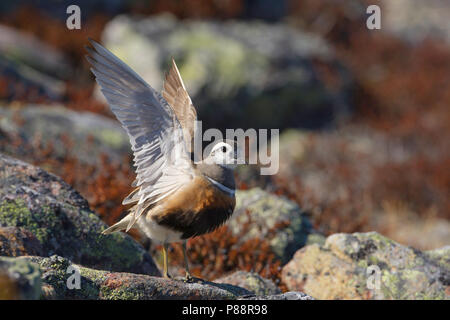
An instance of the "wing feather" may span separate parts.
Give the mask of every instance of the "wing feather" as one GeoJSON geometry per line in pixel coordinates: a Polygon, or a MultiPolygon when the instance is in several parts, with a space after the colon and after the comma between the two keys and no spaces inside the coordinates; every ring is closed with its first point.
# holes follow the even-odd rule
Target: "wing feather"
{"type": "Polygon", "coordinates": [[[162,95],[157,92],[129,67],[112,53],[102,46],[94,41],[90,40],[93,48],[87,48],[89,55],[87,59],[92,66],[92,71],[111,109],[128,134],[134,154],[134,160],[137,176],[133,186],[137,187],[123,202],[124,204],[137,203],[136,209],[132,211],[126,230],[130,229],[145,209],[153,205],[178,189],[193,178],[194,172],[184,138],[183,128],[179,121],[177,111],[169,105],[162,95]]]}
{"type": "Polygon", "coordinates": [[[197,119],[197,112],[186,89],[174,59],[173,58],[171,68],[166,75],[163,87],[162,95],[172,108],[183,129],[184,140],[188,143],[189,149],[188,151],[193,152],[193,145],[195,120],[197,119]]]}

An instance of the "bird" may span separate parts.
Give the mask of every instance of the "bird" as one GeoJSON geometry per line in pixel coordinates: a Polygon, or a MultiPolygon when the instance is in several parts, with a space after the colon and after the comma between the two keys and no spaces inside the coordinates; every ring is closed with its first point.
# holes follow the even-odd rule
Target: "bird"
{"type": "Polygon", "coordinates": [[[111,110],[128,134],[133,152],[136,178],[132,185],[135,189],[123,200],[122,205],[132,205],[125,217],[102,232],[106,235],[115,232],[123,231],[127,232],[133,227],[140,229],[146,237],[162,244],[163,258],[163,277],[172,278],[168,272],[168,248],[171,243],[182,242],[186,276],[185,281],[192,280],[187,253],[187,240],[213,231],[226,222],[232,215],[236,205],[234,170],[237,164],[233,142],[226,140],[215,143],[206,157],[200,161],[193,161],[192,156],[193,152],[192,143],[197,112],[187,91],[173,57],[170,69],[166,74],[161,94],[154,89],[126,64],[111,52],[96,41],[89,39],[91,46],[86,46],[87,53],[86,58],[91,65],[91,70],[111,110]]]}

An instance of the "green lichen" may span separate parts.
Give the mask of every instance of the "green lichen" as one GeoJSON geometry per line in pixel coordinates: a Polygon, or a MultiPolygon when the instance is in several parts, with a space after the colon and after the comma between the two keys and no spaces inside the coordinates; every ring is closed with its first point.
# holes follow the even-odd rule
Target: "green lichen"
{"type": "Polygon", "coordinates": [[[425,252],[425,255],[436,262],[437,264],[446,270],[450,271],[450,245],[441,248],[428,251],[425,252]]]}
{"type": "Polygon", "coordinates": [[[128,142],[125,135],[123,133],[113,129],[103,129],[97,133],[98,137],[101,141],[103,143],[113,148],[120,148],[127,144],[128,142]]]}
{"type": "Polygon", "coordinates": [[[215,94],[223,96],[239,87],[252,82],[254,79],[254,73],[266,69],[268,65],[267,59],[262,55],[230,37],[217,33],[199,22],[195,28],[183,30],[174,33],[169,36],[166,43],[172,52],[182,52],[183,58],[179,66],[180,72],[183,76],[185,82],[189,82],[191,87],[195,89],[203,86],[211,79],[207,78],[212,74],[219,75],[217,79],[209,84],[215,86],[211,88],[215,94]]]}
{"type": "Polygon", "coordinates": [[[111,266],[119,266],[123,269],[131,268],[136,265],[142,262],[144,257],[143,255],[143,251],[139,250],[135,244],[127,237],[122,234],[116,233],[115,234],[105,235],[98,235],[98,238],[94,240],[94,245],[89,246],[89,254],[97,257],[106,258],[110,261],[111,266]]]}
{"type": "Polygon", "coordinates": [[[383,271],[381,279],[382,284],[381,289],[384,296],[384,298],[389,299],[389,298],[394,299],[399,295],[399,280],[398,276],[388,271],[383,271]]]}
{"type": "Polygon", "coordinates": [[[106,286],[102,286],[100,289],[100,296],[102,299],[109,300],[140,300],[144,298],[144,297],[143,293],[139,290],[135,290],[130,288],[117,288],[113,289],[106,286]]]}
{"type": "Polygon", "coordinates": [[[31,212],[28,208],[24,200],[20,199],[16,199],[11,201],[4,201],[0,203],[0,224],[8,226],[22,227],[33,233],[42,244],[46,242],[51,235],[51,228],[55,226],[57,222],[57,220],[52,210],[49,206],[43,205],[39,212],[31,212]]]}
{"type": "Polygon", "coordinates": [[[267,295],[272,294],[272,293],[269,287],[265,284],[263,279],[262,279],[256,275],[250,275],[246,277],[246,287],[257,295],[267,295]]]}
{"type": "Polygon", "coordinates": [[[0,204],[0,225],[23,227],[33,233],[43,246],[47,250],[86,265],[121,271],[131,271],[144,262],[145,251],[129,237],[122,234],[103,235],[99,233],[107,227],[94,213],[88,210],[84,210],[67,203],[58,203],[54,208],[46,204],[41,204],[40,208],[32,212],[27,206],[24,200],[19,199],[4,201],[0,204]],[[68,224],[71,228],[65,228],[68,224]],[[58,243],[55,249],[54,243],[58,243]]]}
{"type": "Polygon", "coordinates": [[[384,236],[377,232],[369,232],[367,233],[356,233],[352,234],[355,235],[361,241],[366,241],[369,239],[373,241],[379,250],[384,250],[385,248],[389,248],[389,247],[398,245],[396,242],[384,236]]]}

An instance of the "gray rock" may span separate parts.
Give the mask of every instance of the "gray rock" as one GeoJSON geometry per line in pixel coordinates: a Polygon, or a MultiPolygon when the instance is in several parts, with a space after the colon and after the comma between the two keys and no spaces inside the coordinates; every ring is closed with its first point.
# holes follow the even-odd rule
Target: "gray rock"
{"type": "Polygon", "coordinates": [[[42,42],[33,36],[6,26],[0,25],[0,72],[4,75],[9,75],[19,79],[26,89],[30,86],[39,89],[40,93],[45,95],[52,99],[62,98],[61,97],[65,89],[65,83],[61,80],[66,78],[72,73],[72,68],[68,60],[62,53],[42,42]]]}
{"type": "Polygon", "coordinates": [[[36,237],[42,247],[44,257],[57,254],[73,261],[87,266],[106,270],[131,272],[154,275],[159,275],[159,271],[150,256],[143,247],[127,235],[120,233],[105,236],[100,233],[107,227],[89,207],[87,201],[61,179],[38,168],[23,162],[0,154],[0,226],[18,227],[26,229],[36,237]]]}
{"type": "Polygon", "coordinates": [[[310,222],[299,207],[293,202],[283,197],[272,194],[258,188],[247,190],[238,190],[236,194],[236,207],[232,217],[228,223],[228,225],[234,234],[242,234],[243,228],[247,227],[250,229],[239,239],[242,241],[253,238],[261,238],[268,239],[272,249],[277,256],[285,264],[297,250],[314,239],[320,241],[321,236],[315,233],[310,222]]]}
{"type": "Polygon", "coordinates": [[[187,20],[179,21],[171,16],[163,15],[140,19],[128,16],[118,16],[106,25],[102,38],[103,44],[122,59],[141,75],[146,81],[158,90],[161,88],[164,73],[169,66],[170,58],[174,57],[179,66],[180,72],[198,110],[200,117],[209,127],[228,128],[231,122],[234,127],[249,128],[280,128],[301,126],[310,127],[323,126],[348,113],[350,74],[335,60],[333,52],[324,40],[312,34],[305,33],[281,23],[245,22],[235,21],[219,22],[191,21],[187,20]],[[332,90],[328,89],[314,65],[313,60],[320,61],[330,67],[337,80],[337,86],[332,90]]]}
{"type": "Polygon", "coordinates": [[[427,251],[424,252],[426,256],[435,261],[445,270],[450,270],[450,245],[448,245],[441,248],[436,249],[427,251]]]}
{"type": "Polygon", "coordinates": [[[282,280],[290,290],[300,290],[318,299],[449,299],[448,288],[450,281],[450,251],[448,247],[442,249],[424,252],[397,243],[375,232],[367,233],[341,234],[334,234],[328,237],[324,245],[313,244],[300,249],[289,263],[282,269],[282,280]]]}
{"type": "Polygon", "coordinates": [[[0,227],[0,256],[8,256],[12,257],[26,255],[43,255],[44,251],[41,244],[37,238],[31,232],[26,229],[18,227],[0,227]]]}
{"type": "MultiPolygon", "coordinates": [[[[54,157],[62,157],[69,155],[85,163],[93,164],[99,160],[101,154],[105,154],[113,161],[123,161],[124,155],[128,155],[131,151],[128,137],[119,122],[90,112],[76,112],[60,106],[31,105],[20,108],[0,108],[0,130],[9,135],[15,135],[21,137],[26,144],[32,145],[39,141],[44,146],[52,145],[54,157]],[[19,124],[16,119],[20,119],[19,124]]],[[[8,146],[4,151],[15,155],[19,152],[24,152],[28,150],[8,150],[8,146]]]]}
{"type": "Polygon", "coordinates": [[[254,294],[258,296],[263,296],[280,294],[281,290],[270,280],[262,277],[258,274],[249,272],[241,271],[237,271],[227,276],[219,278],[214,280],[215,283],[224,283],[233,285],[241,287],[246,289],[250,291],[254,294]]]}
{"type": "Polygon", "coordinates": [[[41,273],[38,265],[29,261],[5,257],[0,257],[0,300],[36,299],[39,299],[41,295],[41,273]]]}
{"type": "Polygon", "coordinates": [[[450,3],[446,0],[429,0],[425,2],[418,0],[399,0],[397,1],[383,0],[381,4],[383,19],[382,17],[383,24],[382,28],[388,31],[400,36],[404,39],[417,43],[428,37],[445,40],[450,44],[450,3]]]}

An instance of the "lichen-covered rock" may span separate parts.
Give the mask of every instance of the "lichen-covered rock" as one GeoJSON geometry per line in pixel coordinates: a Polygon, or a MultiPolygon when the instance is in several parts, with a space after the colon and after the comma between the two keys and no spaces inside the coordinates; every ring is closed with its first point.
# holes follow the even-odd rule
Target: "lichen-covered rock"
{"type": "Polygon", "coordinates": [[[262,277],[258,274],[249,272],[241,271],[237,271],[227,276],[219,278],[214,280],[215,283],[224,283],[233,285],[241,287],[246,289],[250,291],[255,295],[260,296],[267,296],[280,294],[281,290],[270,280],[262,277]]]}
{"type": "Polygon", "coordinates": [[[423,252],[431,259],[435,261],[445,270],[450,270],[450,245],[447,245],[447,246],[440,248],[432,250],[427,251],[423,252]]]}
{"type": "Polygon", "coordinates": [[[35,255],[39,256],[43,255],[44,251],[41,244],[37,238],[29,231],[23,228],[11,227],[0,227],[0,256],[9,256],[11,257],[27,255],[35,255]]]}
{"type": "Polygon", "coordinates": [[[316,241],[321,241],[321,236],[315,233],[310,222],[299,207],[293,202],[283,197],[271,194],[259,188],[255,188],[248,190],[239,190],[236,194],[236,207],[232,217],[228,223],[228,225],[233,233],[237,234],[241,234],[244,227],[249,228],[244,236],[239,239],[242,241],[253,238],[259,238],[268,239],[272,249],[277,256],[283,263],[288,261],[297,250],[314,239],[316,241]]]}
{"type": "Polygon", "coordinates": [[[172,280],[146,275],[127,273],[118,273],[92,269],[71,263],[68,259],[56,255],[49,258],[35,257],[22,257],[18,258],[38,264],[42,273],[43,290],[42,299],[91,299],[114,300],[183,299],[234,299],[242,295],[248,295],[252,293],[239,287],[228,284],[221,284],[200,280],[190,284],[179,280],[172,280]],[[80,277],[79,288],[73,277],[75,272],[79,272],[80,277]],[[71,284],[71,289],[67,284],[71,284]]]}
{"type": "Polygon", "coordinates": [[[282,280],[290,290],[300,290],[318,299],[449,299],[448,287],[450,283],[450,270],[449,266],[450,250],[446,249],[423,252],[397,243],[375,232],[368,233],[335,234],[328,237],[324,245],[313,244],[300,249],[289,263],[282,269],[282,280]]]}
{"type": "MultiPolygon", "coordinates": [[[[94,164],[100,159],[100,155],[105,154],[112,161],[123,161],[124,157],[130,153],[130,147],[129,140],[124,130],[117,121],[89,112],[76,112],[60,106],[30,105],[21,108],[0,107],[0,130],[8,135],[15,135],[24,140],[24,144],[33,145],[40,143],[43,148],[51,146],[54,157],[61,157],[70,156],[83,163],[94,164]]],[[[20,156],[20,152],[24,152],[26,157],[26,151],[13,146],[9,149],[7,144],[3,152],[20,156]]]]}
{"type": "Polygon", "coordinates": [[[36,299],[39,299],[41,294],[41,273],[38,265],[29,261],[16,259],[7,257],[0,257],[0,300],[36,299]]]}
{"type": "Polygon", "coordinates": [[[42,247],[44,256],[57,254],[86,266],[108,270],[140,273],[154,275],[159,275],[159,271],[148,253],[135,241],[127,235],[120,233],[105,236],[100,233],[107,227],[89,207],[87,201],[61,179],[41,169],[23,162],[0,154],[0,226],[19,227],[31,232],[37,239],[42,247]]]}
{"type": "Polygon", "coordinates": [[[207,122],[209,127],[228,128],[232,122],[234,127],[249,128],[281,128],[302,126],[311,127],[323,126],[348,113],[350,75],[337,61],[331,48],[318,36],[278,23],[230,21],[224,22],[178,20],[168,15],[163,15],[140,19],[123,15],[115,18],[106,25],[102,37],[103,44],[138,72],[149,83],[157,89],[161,88],[164,73],[167,69],[172,56],[177,61],[182,77],[203,121],[207,122]],[[334,76],[333,89],[325,85],[326,81],[313,65],[318,61],[328,66],[334,76]]]}
{"type": "Polygon", "coordinates": [[[168,279],[146,275],[127,273],[111,272],[93,269],[74,264],[68,259],[55,255],[48,258],[31,256],[12,258],[0,258],[0,268],[3,259],[7,259],[16,265],[32,265],[37,273],[41,278],[38,284],[42,284],[41,288],[37,287],[36,292],[41,294],[33,298],[50,299],[130,300],[175,299],[204,300],[215,299],[226,300],[233,299],[256,300],[307,300],[312,298],[301,292],[289,292],[282,294],[276,290],[266,290],[267,294],[260,295],[232,283],[212,282],[199,279],[187,283],[183,280],[168,279]]]}

